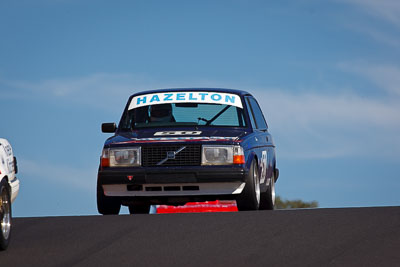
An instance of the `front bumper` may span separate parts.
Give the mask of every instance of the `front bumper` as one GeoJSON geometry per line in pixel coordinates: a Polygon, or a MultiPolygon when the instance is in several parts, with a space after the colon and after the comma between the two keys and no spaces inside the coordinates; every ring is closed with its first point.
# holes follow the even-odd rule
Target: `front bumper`
{"type": "Polygon", "coordinates": [[[241,166],[197,166],[195,167],[169,167],[109,168],[100,170],[98,174],[98,182],[103,188],[105,196],[124,197],[153,197],[176,196],[229,195],[242,193],[245,183],[246,170],[241,166]]]}

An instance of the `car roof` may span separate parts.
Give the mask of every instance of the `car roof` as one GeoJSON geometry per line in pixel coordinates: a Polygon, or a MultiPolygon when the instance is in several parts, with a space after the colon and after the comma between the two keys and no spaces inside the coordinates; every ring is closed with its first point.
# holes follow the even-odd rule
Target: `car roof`
{"type": "Polygon", "coordinates": [[[240,95],[240,96],[251,95],[251,94],[245,91],[241,90],[234,89],[218,88],[171,88],[169,89],[157,89],[142,91],[136,93],[132,95],[131,94],[131,98],[138,95],[167,92],[183,92],[187,91],[188,92],[207,91],[211,92],[230,93],[240,95]]]}

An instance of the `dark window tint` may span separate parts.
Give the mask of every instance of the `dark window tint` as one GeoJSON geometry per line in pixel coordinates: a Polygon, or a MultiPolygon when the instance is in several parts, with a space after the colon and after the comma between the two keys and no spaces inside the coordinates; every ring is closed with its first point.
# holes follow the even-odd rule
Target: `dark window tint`
{"type": "Polygon", "coordinates": [[[136,128],[159,127],[197,126],[214,127],[214,126],[233,127],[246,127],[243,115],[243,109],[231,105],[213,104],[191,103],[174,103],[172,104],[162,104],[145,106],[129,110],[130,111],[125,112],[121,120],[120,126],[119,130],[128,130],[136,128]]]}
{"type": "Polygon", "coordinates": [[[257,102],[254,98],[249,98],[250,104],[253,111],[254,116],[256,121],[257,127],[259,129],[266,129],[268,128],[266,123],[262,112],[257,102]]]}
{"type": "Polygon", "coordinates": [[[255,122],[254,115],[253,117],[253,112],[250,106],[250,98],[246,97],[247,103],[247,112],[249,116],[252,128],[257,128],[257,126],[255,122]]]}

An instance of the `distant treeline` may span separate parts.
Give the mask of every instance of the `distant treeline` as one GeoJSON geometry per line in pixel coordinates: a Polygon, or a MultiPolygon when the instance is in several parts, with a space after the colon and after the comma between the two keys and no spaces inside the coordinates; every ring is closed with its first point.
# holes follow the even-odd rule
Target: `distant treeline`
{"type": "Polygon", "coordinates": [[[276,196],[275,204],[275,208],[278,209],[288,209],[307,208],[314,208],[318,207],[318,203],[317,201],[305,202],[301,200],[291,200],[281,199],[281,197],[280,196],[276,196]]]}

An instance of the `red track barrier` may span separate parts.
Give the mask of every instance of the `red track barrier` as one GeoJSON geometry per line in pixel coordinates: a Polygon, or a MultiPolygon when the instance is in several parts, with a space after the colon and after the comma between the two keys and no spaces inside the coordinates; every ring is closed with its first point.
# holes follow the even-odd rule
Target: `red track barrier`
{"type": "Polygon", "coordinates": [[[173,206],[161,205],[157,207],[157,213],[180,213],[203,212],[233,212],[238,211],[236,204],[236,201],[222,201],[216,200],[218,201],[195,202],[190,202],[185,205],[181,206],[173,206]]]}

